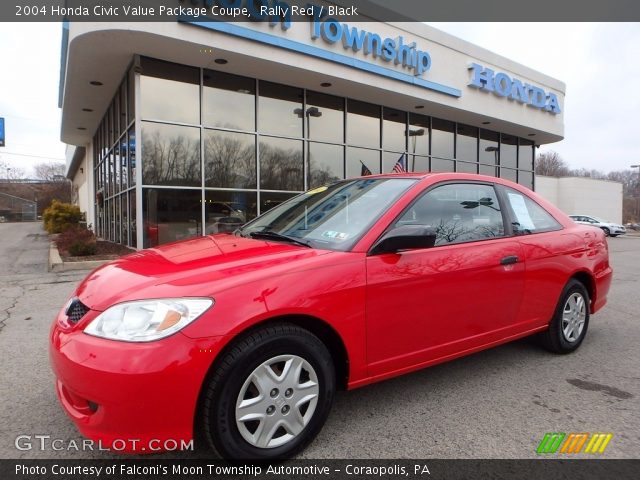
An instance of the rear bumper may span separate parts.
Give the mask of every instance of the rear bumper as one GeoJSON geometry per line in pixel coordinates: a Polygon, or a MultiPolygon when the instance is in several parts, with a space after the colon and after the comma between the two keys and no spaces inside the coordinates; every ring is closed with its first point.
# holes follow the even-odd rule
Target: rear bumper
{"type": "Polygon", "coordinates": [[[595,296],[592,302],[591,309],[591,313],[596,313],[607,304],[607,298],[613,278],[613,270],[608,266],[607,268],[602,270],[595,275],[595,296]]]}

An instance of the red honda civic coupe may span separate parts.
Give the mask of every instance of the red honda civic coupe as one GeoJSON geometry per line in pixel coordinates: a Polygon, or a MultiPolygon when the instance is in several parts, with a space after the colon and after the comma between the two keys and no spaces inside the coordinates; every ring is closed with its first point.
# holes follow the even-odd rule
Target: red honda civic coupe
{"type": "Polygon", "coordinates": [[[551,352],[568,353],[579,347],[586,335],[591,315],[605,305],[612,278],[606,239],[602,230],[582,226],[528,189],[505,180],[480,175],[440,174],[393,174],[347,179],[300,194],[230,233],[201,237],[136,252],[95,270],[80,284],[53,324],[50,337],[50,353],[59,400],[82,434],[115,450],[150,452],[201,436],[225,458],[270,460],[290,457],[303,449],[320,431],[329,413],[336,389],[351,389],[446,361],[536,333],[551,352]]]}

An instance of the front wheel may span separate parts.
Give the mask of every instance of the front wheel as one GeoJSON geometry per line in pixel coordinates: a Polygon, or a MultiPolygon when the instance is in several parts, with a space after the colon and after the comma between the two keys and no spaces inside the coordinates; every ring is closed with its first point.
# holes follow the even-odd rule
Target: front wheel
{"type": "Polygon", "coordinates": [[[610,235],[610,230],[608,228],[604,227],[602,229],[605,234],[606,237],[609,237],[610,235]]]}
{"type": "Polygon", "coordinates": [[[589,308],[590,303],[588,291],[582,283],[575,279],[571,279],[564,288],[548,329],[540,335],[543,346],[554,353],[570,353],[578,348],[586,336],[590,317],[589,308]]]}
{"type": "Polygon", "coordinates": [[[275,460],[289,458],[306,447],[320,431],[329,413],[335,393],[335,372],[330,353],[324,344],[308,331],[293,325],[281,324],[259,330],[236,342],[218,364],[212,379],[206,387],[202,416],[205,436],[212,446],[225,458],[231,460],[275,460]]]}

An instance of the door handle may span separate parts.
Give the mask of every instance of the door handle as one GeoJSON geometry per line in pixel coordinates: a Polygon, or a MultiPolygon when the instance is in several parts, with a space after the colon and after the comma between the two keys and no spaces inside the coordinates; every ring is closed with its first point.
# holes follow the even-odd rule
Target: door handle
{"type": "Polygon", "coordinates": [[[510,256],[507,256],[502,258],[500,262],[501,265],[509,265],[517,263],[519,260],[518,256],[514,255],[510,256]]]}

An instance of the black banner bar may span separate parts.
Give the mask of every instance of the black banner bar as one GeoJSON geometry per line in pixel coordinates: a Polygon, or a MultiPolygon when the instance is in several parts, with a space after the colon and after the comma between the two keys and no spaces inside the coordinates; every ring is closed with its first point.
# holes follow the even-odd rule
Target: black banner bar
{"type": "Polygon", "coordinates": [[[430,0],[237,0],[1,0],[0,5],[0,22],[58,22],[63,21],[138,22],[173,21],[186,16],[194,16],[200,20],[208,19],[230,21],[261,21],[270,16],[287,15],[291,21],[309,21],[309,4],[323,7],[322,18],[333,18],[339,21],[376,21],[380,22],[405,21],[480,21],[484,22],[509,21],[640,21],[640,2],[633,0],[592,0],[570,1],[544,0],[430,0]],[[262,6],[269,9],[261,13],[262,6]]]}
{"type": "Polygon", "coordinates": [[[151,458],[142,460],[0,460],[0,477],[4,480],[26,480],[43,479],[80,480],[96,479],[111,480],[175,479],[186,480],[221,479],[237,480],[254,479],[292,480],[297,479],[356,480],[385,479],[425,479],[440,480],[503,479],[508,480],[531,479],[555,479],[592,480],[613,479],[620,480],[635,479],[640,468],[640,460],[592,460],[588,459],[570,460],[547,459],[517,460],[433,460],[426,459],[368,460],[295,460],[272,465],[264,464],[232,464],[219,460],[155,460],[151,458]]]}

